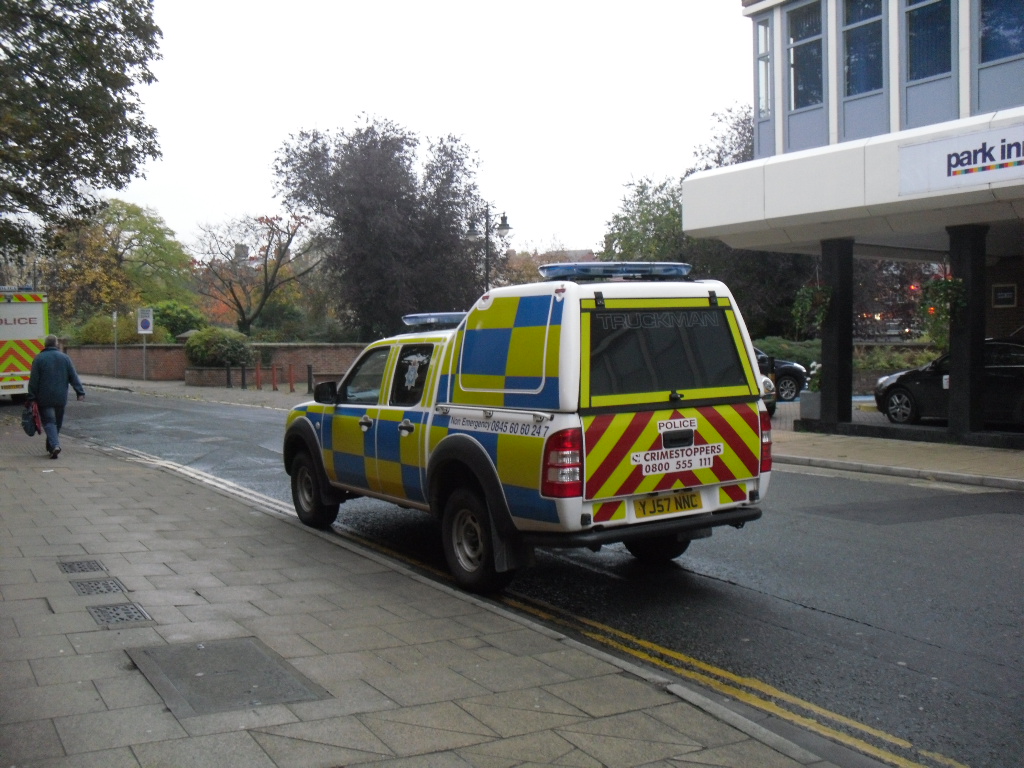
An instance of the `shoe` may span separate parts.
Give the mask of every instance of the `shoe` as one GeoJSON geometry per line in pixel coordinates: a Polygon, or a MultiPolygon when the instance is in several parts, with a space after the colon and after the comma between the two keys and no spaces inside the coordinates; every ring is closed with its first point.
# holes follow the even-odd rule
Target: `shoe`
{"type": "Polygon", "coordinates": [[[61,451],[60,445],[50,450],[50,458],[54,460],[58,458],[61,451]]]}

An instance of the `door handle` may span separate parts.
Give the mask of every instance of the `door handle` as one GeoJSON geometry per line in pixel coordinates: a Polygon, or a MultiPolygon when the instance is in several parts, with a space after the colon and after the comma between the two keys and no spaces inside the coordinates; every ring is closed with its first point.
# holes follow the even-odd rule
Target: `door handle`
{"type": "Polygon", "coordinates": [[[373,420],[365,414],[359,421],[358,423],[361,429],[364,433],[368,431],[373,424],[373,420]]]}
{"type": "Polygon", "coordinates": [[[414,431],[415,425],[406,417],[398,426],[398,431],[404,436],[409,434],[414,431]]]}

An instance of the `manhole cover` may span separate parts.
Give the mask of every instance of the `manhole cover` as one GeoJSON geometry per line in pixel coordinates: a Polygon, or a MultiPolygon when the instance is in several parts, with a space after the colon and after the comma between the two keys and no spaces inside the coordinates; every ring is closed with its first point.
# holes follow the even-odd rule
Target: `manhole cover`
{"type": "Polygon", "coordinates": [[[112,578],[110,579],[84,580],[78,580],[70,582],[78,595],[91,595],[117,593],[123,593],[127,591],[123,585],[116,579],[112,578]]]}
{"type": "Polygon", "coordinates": [[[126,650],[130,657],[162,697],[173,714],[179,718],[273,704],[329,698],[330,694],[297,671],[280,656],[254,637],[227,640],[126,650]]]}
{"type": "Polygon", "coordinates": [[[76,561],[60,562],[59,567],[62,572],[71,574],[78,573],[84,573],[102,571],[106,571],[101,562],[96,560],[84,560],[82,561],[76,561]]]}
{"type": "Polygon", "coordinates": [[[138,604],[132,603],[108,605],[87,607],[88,611],[98,624],[110,625],[153,620],[138,604]]]}

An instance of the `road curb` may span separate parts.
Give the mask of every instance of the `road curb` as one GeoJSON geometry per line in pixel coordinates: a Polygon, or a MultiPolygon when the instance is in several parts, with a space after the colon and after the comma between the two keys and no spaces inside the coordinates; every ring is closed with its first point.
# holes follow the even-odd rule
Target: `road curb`
{"type": "Polygon", "coordinates": [[[946,472],[905,467],[879,465],[847,461],[799,456],[776,455],[773,456],[773,464],[787,464],[882,475],[949,483],[981,486],[1005,490],[1024,491],[1024,480],[1000,477],[982,476],[963,473],[946,472]]]}

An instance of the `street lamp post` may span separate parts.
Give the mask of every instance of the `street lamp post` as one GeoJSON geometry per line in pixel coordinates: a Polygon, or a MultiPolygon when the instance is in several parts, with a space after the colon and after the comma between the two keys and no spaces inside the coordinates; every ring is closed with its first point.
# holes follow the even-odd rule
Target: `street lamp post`
{"type": "MultiPolygon", "coordinates": [[[[483,238],[485,245],[485,292],[489,291],[490,261],[490,244],[491,224],[490,203],[484,205],[484,217],[485,227],[483,233],[478,230],[474,223],[467,234],[469,238],[476,240],[483,238]]],[[[511,232],[511,228],[508,223],[506,214],[502,213],[499,223],[495,230],[498,236],[503,239],[511,232]]]]}

